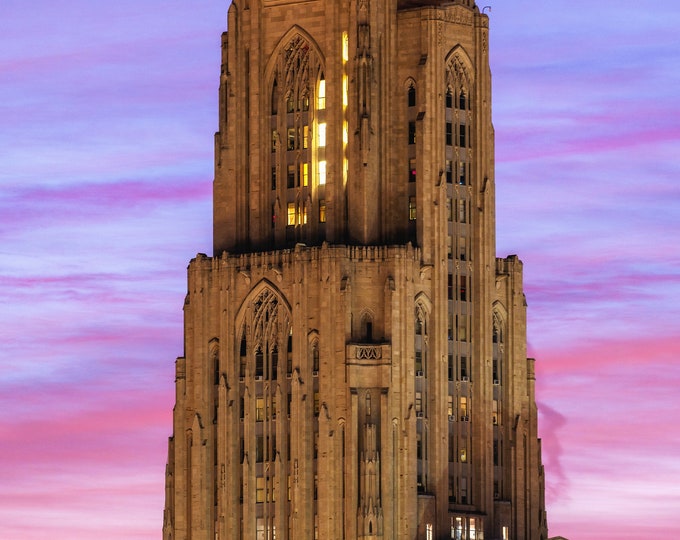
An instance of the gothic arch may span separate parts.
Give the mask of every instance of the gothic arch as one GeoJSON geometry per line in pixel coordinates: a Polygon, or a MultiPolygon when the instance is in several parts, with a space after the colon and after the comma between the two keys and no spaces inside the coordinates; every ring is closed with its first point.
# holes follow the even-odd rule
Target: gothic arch
{"type": "MultiPolygon", "coordinates": [[[[298,60],[307,62],[307,64],[298,66],[313,69],[312,74],[316,78],[325,72],[325,58],[317,43],[308,32],[298,25],[294,25],[284,34],[274,48],[265,70],[265,80],[268,88],[273,88],[277,76],[290,74],[293,67],[292,63],[298,60]],[[301,53],[307,60],[299,58],[301,53]]],[[[285,81],[278,82],[279,91],[285,90],[285,81]]]]}
{"type": "Polygon", "coordinates": [[[265,344],[270,350],[277,345],[280,349],[284,345],[283,338],[289,334],[291,322],[291,311],[290,304],[278,289],[269,281],[264,279],[254,286],[239,308],[235,323],[237,348],[239,348],[244,335],[250,351],[265,344]]]}
{"type": "Polygon", "coordinates": [[[456,45],[447,55],[445,60],[446,70],[446,84],[452,88],[465,88],[469,93],[473,86],[474,82],[474,69],[473,64],[464,48],[460,45],[456,45]]]}

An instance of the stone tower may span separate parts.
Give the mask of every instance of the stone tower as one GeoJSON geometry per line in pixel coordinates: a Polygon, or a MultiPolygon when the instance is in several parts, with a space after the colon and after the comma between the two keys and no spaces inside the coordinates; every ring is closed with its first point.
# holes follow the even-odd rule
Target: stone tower
{"type": "Polygon", "coordinates": [[[168,456],[164,540],[546,539],[547,531],[532,360],[526,358],[526,323],[521,262],[514,256],[498,260],[495,255],[495,181],[487,18],[471,0],[232,0],[223,37],[218,130],[215,139],[214,256],[199,255],[190,262],[185,306],[185,351],[176,363],[176,403],[168,456]]]}

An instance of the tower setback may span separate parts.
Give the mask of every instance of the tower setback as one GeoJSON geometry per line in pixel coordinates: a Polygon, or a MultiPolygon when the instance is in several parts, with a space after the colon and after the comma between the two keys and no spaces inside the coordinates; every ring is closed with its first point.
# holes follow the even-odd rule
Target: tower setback
{"type": "Polygon", "coordinates": [[[176,361],[176,400],[168,456],[163,536],[165,540],[232,539],[275,540],[326,539],[545,540],[547,536],[543,474],[534,390],[534,361],[526,357],[526,309],[520,259],[495,257],[495,181],[487,18],[471,0],[232,0],[223,37],[219,103],[219,130],[215,137],[214,221],[213,257],[200,254],[189,264],[185,306],[185,355],[176,361]]]}

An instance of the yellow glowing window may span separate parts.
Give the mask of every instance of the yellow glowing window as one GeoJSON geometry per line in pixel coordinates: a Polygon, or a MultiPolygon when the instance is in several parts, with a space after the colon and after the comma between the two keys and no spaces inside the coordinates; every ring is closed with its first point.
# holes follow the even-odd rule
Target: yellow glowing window
{"type": "Polygon", "coordinates": [[[256,422],[260,422],[264,420],[264,399],[262,398],[256,398],[256,422]]]}
{"type": "Polygon", "coordinates": [[[343,108],[347,108],[348,104],[348,77],[347,75],[343,75],[343,84],[342,88],[343,92],[343,108]]]}
{"type": "Polygon", "coordinates": [[[303,128],[303,149],[307,149],[308,147],[309,127],[308,125],[304,125],[303,128]]]}
{"type": "Polygon", "coordinates": [[[460,416],[463,417],[467,417],[468,415],[468,406],[467,397],[460,397],[460,416]]]}
{"type": "Polygon", "coordinates": [[[460,462],[464,463],[467,462],[467,452],[466,448],[461,448],[460,451],[459,456],[460,454],[460,462]]]}
{"type": "Polygon", "coordinates": [[[319,203],[319,222],[321,223],[325,223],[326,221],[326,207],[325,200],[321,199],[319,203]]]}
{"type": "Polygon", "coordinates": [[[303,224],[306,224],[307,222],[307,206],[306,204],[302,206],[301,213],[301,221],[299,221],[303,224]]]}
{"type": "Polygon", "coordinates": [[[453,396],[449,395],[448,397],[447,395],[447,410],[448,416],[453,416],[454,412],[453,401],[453,396]]]}
{"type": "Polygon", "coordinates": [[[295,225],[295,220],[296,214],[295,203],[291,202],[287,204],[287,225],[290,226],[295,225]]]}
{"type": "Polygon", "coordinates": [[[318,86],[317,103],[317,107],[320,111],[326,108],[326,90],[325,79],[321,79],[318,86]]]}
{"type": "Polygon", "coordinates": [[[348,34],[347,32],[343,32],[342,39],[342,58],[343,62],[347,62],[349,58],[349,51],[348,34]]]}
{"type": "Polygon", "coordinates": [[[416,220],[416,202],[415,197],[409,197],[409,220],[414,221],[412,220],[416,220]]]}
{"type": "Polygon", "coordinates": [[[308,163],[301,163],[300,166],[300,177],[302,180],[302,185],[304,186],[308,186],[308,163]]]}
{"type": "Polygon", "coordinates": [[[264,477],[256,477],[256,503],[260,503],[264,502],[265,498],[265,481],[264,477]]]}
{"type": "Polygon", "coordinates": [[[326,123],[320,123],[318,126],[318,146],[321,147],[325,147],[326,145],[326,123]]]}
{"type": "Polygon", "coordinates": [[[326,161],[319,161],[318,164],[318,181],[319,185],[325,185],[326,183],[326,161]]]}

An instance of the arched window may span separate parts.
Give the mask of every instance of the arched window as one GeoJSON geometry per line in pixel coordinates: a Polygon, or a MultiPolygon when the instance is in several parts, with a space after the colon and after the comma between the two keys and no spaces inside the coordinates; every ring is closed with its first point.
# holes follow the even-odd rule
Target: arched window
{"type": "Polygon", "coordinates": [[[371,342],[373,339],[373,320],[371,315],[367,313],[364,313],[361,320],[361,332],[362,340],[366,342],[371,342]]]}
{"type": "Polygon", "coordinates": [[[277,219],[273,213],[271,236],[274,245],[291,245],[297,242],[312,242],[309,216],[314,215],[324,194],[312,183],[324,184],[326,180],[325,165],[325,148],[327,143],[325,115],[326,103],[326,87],[320,55],[318,49],[307,35],[296,29],[283,41],[278,53],[274,55],[271,79],[271,126],[272,150],[270,167],[271,173],[271,188],[270,203],[274,207],[279,200],[283,211],[289,210],[284,219],[277,219]],[[312,204],[295,206],[297,199],[304,200],[309,197],[312,204]],[[291,206],[296,207],[296,211],[290,212],[291,206]],[[281,172],[277,182],[277,171],[281,172]]]}

